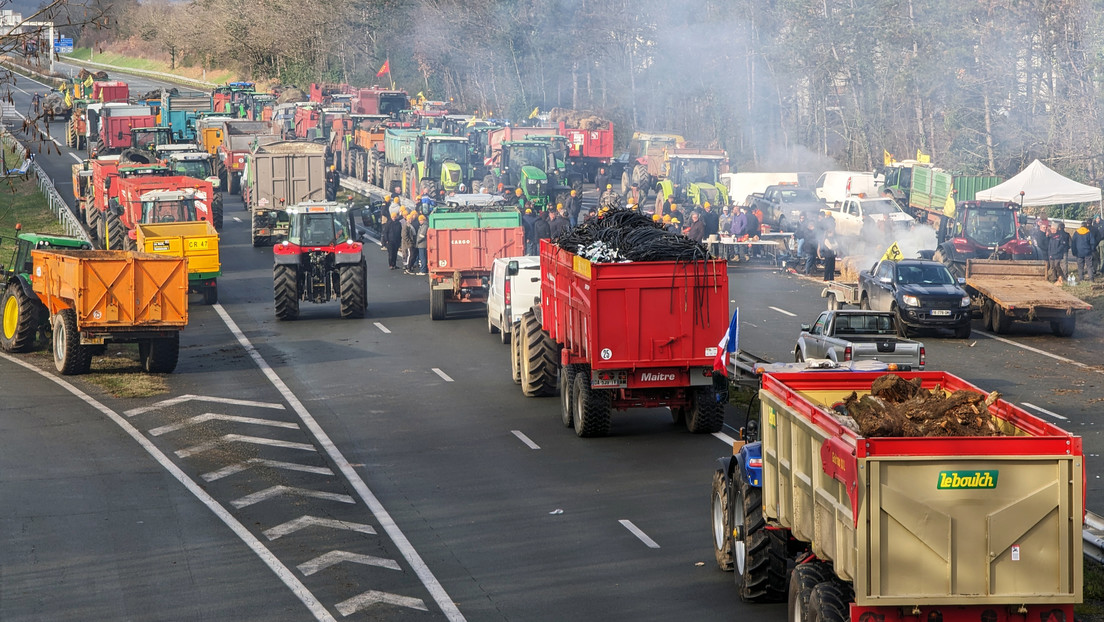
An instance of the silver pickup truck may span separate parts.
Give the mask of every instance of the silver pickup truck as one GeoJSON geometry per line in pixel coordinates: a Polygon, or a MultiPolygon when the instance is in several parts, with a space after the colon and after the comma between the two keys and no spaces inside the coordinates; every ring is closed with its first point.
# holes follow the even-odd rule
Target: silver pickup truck
{"type": "Polygon", "coordinates": [[[875,360],[894,365],[900,371],[921,370],[925,367],[925,349],[922,343],[898,337],[893,313],[862,310],[829,310],[821,313],[812,325],[803,325],[794,350],[795,360],[800,362],[812,359],[826,359],[839,363],[850,361],[875,360]]]}

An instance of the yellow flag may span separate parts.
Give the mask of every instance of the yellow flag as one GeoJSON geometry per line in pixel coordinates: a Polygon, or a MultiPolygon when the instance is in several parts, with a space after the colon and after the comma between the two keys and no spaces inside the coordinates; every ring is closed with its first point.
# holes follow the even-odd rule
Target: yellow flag
{"type": "Polygon", "coordinates": [[[903,255],[896,240],[886,251],[880,260],[896,261],[903,259],[903,255]]]}
{"type": "Polygon", "coordinates": [[[94,81],[92,76],[88,76],[84,83],[85,88],[90,88],[94,85],[93,84],[94,81]]]}
{"type": "Polygon", "coordinates": [[[953,189],[948,195],[943,207],[943,214],[950,218],[954,218],[956,211],[956,206],[954,198],[954,194],[953,189]]]}
{"type": "Polygon", "coordinates": [[[930,163],[931,160],[930,155],[923,153],[921,149],[917,149],[916,160],[920,163],[930,163]]]}
{"type": "Polygon", "coordinates": [[[894,156],[886,150],[883,150],[884,156],[884,166],[888,166],[896,162],[894,156]]]}
{"type": "Polygon", "coordinates": [[[536,118],[539,114],[539,106],[533,109],[528,118],[532,119],[536,118]]]}
{"type": "Polygon", "coordinates": [[[69,94],[67,90],[65,93],[64,104],[67,108],[72,106],[72,98],[70,94],[69,94]]]}

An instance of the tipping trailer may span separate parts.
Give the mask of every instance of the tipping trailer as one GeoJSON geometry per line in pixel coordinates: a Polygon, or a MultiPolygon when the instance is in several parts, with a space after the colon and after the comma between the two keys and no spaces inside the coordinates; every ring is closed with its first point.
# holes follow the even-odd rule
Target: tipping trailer
{"type": "Polygon", "coordinates": [[[966,263],[965,289],[970,296],[975,316],[980,315],[984,328],[998,334],[1008,333],[1013,321],[1034,321],[1049,322],[1052,331],[1056,336],[1071,337],[1075,331],[1077,312],[1091,310],[1092,306],[1047,280],[1046,273],[1046,261],[1023,261],[968,259],[966,263]]]}
{"type": "Polygon", "coordinates": [[[541,301],[516,324],[511,346],[518,380],[527,396],[551,395],[560,390],[562,422],[580,437],[603,436],[610,432],[613,409],[669,407],[675,422],[683,420],[692,433],[720,432],[725,413],[713,387],[713,365],[718,352],[717,340],[728,328],[728,277],[724,259],[707,259],[693,262],[659,261],[597,264],[542,240],[540,251],[541,275],[541,301]]]}
{"type": "Polygon", "coordinates": [[[249,156],[242,200],[251,213],[252,241],[253,246],[264,246],[283,239],[287,236],[289,224],[286,208],[304,202],[327,200],[326,165],[326,145],[308,141],[282,141],[260,146],[249,156]]]}
{"type": "Polygon", "coordinates": [[[187,262],[187,269],[189,292],[203,294],[204,304],[211,305],[218,301],[217,279],[221,274],[221,267],[219,255],[219,234],[211,223],[203,220],[187,222],[141,223],[137,225],[137,246],[140,251],[153,254],[185,258],[187,262]]]}
{"type": "Polygon", "coordinates": [[[234,194],[240,193],[240,187],[245,166],[246,157],[256,147],[280,141],[281,138],[273,123],[264,121],[233,120],[225,122],[221,144],[216,151],[216,168],[221,187],[227,192],[234,194]]]}
{"type": "MultiPolygon", "coordinates": [[[[1082,523],[1084,512],[1084,464],[1081,439],[999,398],[988,408],[1003,436],[866,438],[839,423],[832,407],[853,392],[864,396],[882,372],[763,373],[759,392],[760,418],[743,430],[748,442],[737,441],[714,473],[711,500],[715,557],[722,570],[735,570],[738,593],[746,601],[790,601],[788,620],[992,622],[1073,622],[1073,605],[1082,599],[1082,523]]],[[[926,390],[950,392],[961,389],[985,395],[981,389],[946,372],[905,372],[896,374],[906,380],[918,379],[926,390]]]]}
{"type": "Polygon", "coordinates": [[[201,113],[209,113],[213,111],[213,98],[210,93],[192,92],[174,93],[170,90],[163,90],[161,98],[161,124],[171,128],[173,140],[180,142],[192,141],[196,140],[196,121],[201,113]]]}

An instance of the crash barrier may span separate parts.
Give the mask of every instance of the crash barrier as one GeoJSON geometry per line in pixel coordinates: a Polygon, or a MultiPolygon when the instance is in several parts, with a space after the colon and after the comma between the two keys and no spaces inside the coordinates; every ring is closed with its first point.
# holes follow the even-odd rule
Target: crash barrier
{"type": "Polygon", "coordinates": [[[35,175],[39,189],[47,201],[49,207],[58,221],[65,229],[67,235],[78,237],[91,244],[92,241],[88,233],[68,205],[57,191],[51,179],[27,150],[27,148],[8,133],[3,133],[3,140],[4,144],[11,144],[15,152],[20,155],[25,166],[29,164],[24,171],[35,175]]]}
{"type": "Polygon", "coordinates": [[[81,59],[77,59],[67,56],[59,56],[60,61],[79,66],[86,66],[120,73],[124,73],[143,77],[158,78],[183,85],[206,89],[210,89],[219,86],[215,83],[183,77],[175,74],[146,70],[122,67],[81,59]]]}

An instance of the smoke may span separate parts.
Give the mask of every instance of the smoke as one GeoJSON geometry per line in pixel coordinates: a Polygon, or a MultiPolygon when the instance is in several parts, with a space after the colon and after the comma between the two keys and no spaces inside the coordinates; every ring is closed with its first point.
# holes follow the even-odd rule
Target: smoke
{"type": "Polygon", "coordinates": [[[910,226],[885,229],[878,223],[873,231],[867,230],[865,236],[844,238],[839,254],[849,259],[857,270],[867,270],[883,257],[892,244],[896,243],[904,259],[920,258],[920,251],[936,249],[937,243],[937,235],[934,228],[927,224],[917,223],[910,226]]]}

